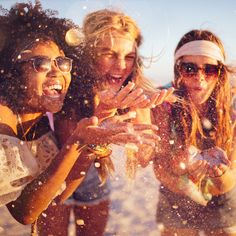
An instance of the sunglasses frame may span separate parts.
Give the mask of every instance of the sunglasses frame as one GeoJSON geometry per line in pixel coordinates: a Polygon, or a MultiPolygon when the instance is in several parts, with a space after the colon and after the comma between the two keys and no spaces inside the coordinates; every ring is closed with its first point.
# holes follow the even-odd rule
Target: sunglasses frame
{"type": "Polygon", "coordinates": [[[177,64],[177,70],[179,71],[180,75],[187,77],[193,77],[197,75],[200,69],[204,75],[204,76],[208,77],[212,77],[214,76],[219,77],[219,76],[221,72],[221,68],[222,70],[223,65],[219,63],[217,65],[209,64],[207,63],[202,66],[204,67],[199,67],[196,63],[188,62],[181,62],[177,64]],[[184,72],[180,69],[183,67],[183,63],[184,64],[188,65],[186,64],[193,65],[195,70],[196,68],[197,70],[193,72],[184,72]],[[206,67],[210,65],[215,67],[216,69],[217,67],[217,73],[206,73],[206,67]]]}
{"type": "Polygon", "coordinates": [[[66,73],[70,73],[72,69],[72,65],[73,59],[72,59],[68,57],[59,56],[53,59],[50,58],[46,56],[36,56],[28,59],[18,60],[17,62],[19,63],[32,62],[33,68],[35,72],[40,73],[46,73],[50,71],[52,67],[52,62],[54,62],[56,66],[59,70],[60,72],[64,74],[66,73]],[[35,63],[35,61],[38,59],[47,59],[50,64],[50,65],[49,69],[45,70],[46,71],[41,71],[37,70],[35,63]],[[70,63],[70,67],[69,71],[65,71],[61,70],[61,69],[58,64],[58,60],[60,59],[67,59],[70,63]]]}

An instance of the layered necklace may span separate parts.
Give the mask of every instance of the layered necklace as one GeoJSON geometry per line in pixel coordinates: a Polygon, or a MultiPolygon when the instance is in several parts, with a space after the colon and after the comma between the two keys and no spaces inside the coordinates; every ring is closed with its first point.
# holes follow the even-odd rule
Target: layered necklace
{"type": "Polygon", "coordinates": [[[37,123],[32,122],[34,123],[31,125],[26,129],[25,129],[23,124],[22,119],[19,113],[17,113],[17,119],[20,130],[17,127],[18,133],[19,134],[20,132],[20,139],[21,139],[27,143],[27,146],[29,141],[33,141],[31,143],[31,147],[28,148],[32,148],[34,137],[35,139],[37,127],[37,123]],[[28,138],[27,137],[27,136],[32,129],[33,127],[32,135],[30,139],[28,138]]]}

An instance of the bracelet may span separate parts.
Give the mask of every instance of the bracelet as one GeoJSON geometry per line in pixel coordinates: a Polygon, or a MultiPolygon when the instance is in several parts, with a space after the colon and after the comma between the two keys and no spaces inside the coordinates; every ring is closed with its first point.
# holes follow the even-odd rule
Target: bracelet
{"type": "Polygon", "coordinates": [[[94,154],[100,157],[101,158],[106,157],[111,155],[112,151],[112,149],[106,144],[100,145],[92,144],[88,144],[87,147],[88,150],[94,154]]]}

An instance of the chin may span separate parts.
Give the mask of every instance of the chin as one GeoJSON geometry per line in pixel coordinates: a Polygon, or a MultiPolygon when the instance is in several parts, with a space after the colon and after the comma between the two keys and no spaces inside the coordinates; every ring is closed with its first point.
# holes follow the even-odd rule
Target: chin
{"type": "Polygon", "coordinates": [[[61,104],[50,104],[49,106],[49,104],[46,106],[44,106],[44,111],[47,112],[56,113],[60,111],[62,109],[63,103],[59,103],[61,104]]]}

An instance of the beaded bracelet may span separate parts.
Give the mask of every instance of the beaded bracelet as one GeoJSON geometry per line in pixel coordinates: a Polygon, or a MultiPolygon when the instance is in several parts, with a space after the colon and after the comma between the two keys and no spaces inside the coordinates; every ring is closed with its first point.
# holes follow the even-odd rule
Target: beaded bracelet
{"type": "Polygon", "coordinates": [[[94,154],[100,157],[100,158],[109,156],[110,154],[111,156],[112,150],[107,144],[100,145],[92,144],[88,144],[87,147],[88,150],[94,154]]]}

